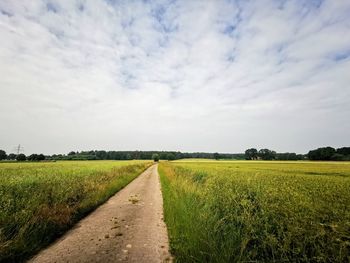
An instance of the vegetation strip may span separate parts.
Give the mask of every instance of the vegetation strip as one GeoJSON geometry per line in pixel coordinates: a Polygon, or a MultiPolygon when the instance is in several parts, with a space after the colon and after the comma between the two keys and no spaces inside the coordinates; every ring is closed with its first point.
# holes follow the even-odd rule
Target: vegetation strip
{"type": "Polygon", "coordinates": [[[62,234],[81,218],[101,204],[135,178],[150,165],[149,161],[85,161],[75,162],[35,163],[4,163],[0,165],[0,262],[16,262],[23,261],[62,234]]]}
{"type": "Polygon", "coordinates": [[[164,201],[165,220],[167,224],[172,252],[178,262],[346,262],[350,261],[350,163],[270,162],[190,162],[181,162],[161,163],[159,167],[164,201]]]}

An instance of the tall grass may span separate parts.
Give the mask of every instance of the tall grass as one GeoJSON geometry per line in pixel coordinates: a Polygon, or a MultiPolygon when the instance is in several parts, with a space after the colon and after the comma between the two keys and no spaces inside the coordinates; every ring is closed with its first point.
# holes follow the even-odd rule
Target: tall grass
{"type": "Polygon", "coordinates": [[[350,163],[260,162],[175,162],[159,164],[164,201],[165,220],[168,227],[172,251],[177,262],[350,262],[350,163]]]}
{"type": "Polygon", "coordinates": [[[0,163],[0,262],[18,262],[24,260],[63,233],[86,214],[98,206],[140,174],[150,163],[142,161],[79,161],[74,162],[38,163],[0,163]]]}

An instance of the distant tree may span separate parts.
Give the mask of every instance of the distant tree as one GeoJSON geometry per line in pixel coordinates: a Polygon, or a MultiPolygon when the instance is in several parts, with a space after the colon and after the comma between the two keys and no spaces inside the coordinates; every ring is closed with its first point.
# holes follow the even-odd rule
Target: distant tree
{"type": "Polygon", "coordinates": [[[342,154],[336,153],[332,155],[331,160],[334,161],[340,161],[344,160],[344,157],[346,157],[342,154]]]}
{"type": "Polygon", "coordinates": [[[311,160],[320,160],[320,155],[318,151],[319,150],[310,150],[307,155],[308,159],[311,160]]]}
{"type": "Polygon", "coordinates": [[[45,160],[45,156],[42,154],[32,154],[28,156],[27,159],[27,160],[32,161],[40,161],[45,160]]]}
{"type": "Polygon", "coordinates": [[[68,156],[71,156],[77,154],[73,151],[72,151],[68,153],[68,156]]]}
{"type": "Polygon", "coordinates": [[[36,154],[32,154],[28,156],[27,159],[29,161],[37,161],[38,155],[36,154]]]}
{"type": "Polygon", "coordinates": [[[288,156],[288,160],[297,160],[297,154],[295,153],[289,153],[288,156]]]}
{"type": "Polygon", "coordinates": [[[16,154],[12,153],[10,153],[7,158],[9,160],[15,160],[16,158],[16,154]]]}
{"type": "Polygon", "coordinates": [[[96,155],[87,155],[83,157],[85,158],[83,159],[88,160],[97,160],[97,159],[96,155]]]}
{"type": "Polygon", "coordinates": [[[87,155],[95,155],[95,151],[93,150],[91,150],[87,152],[87,155]]]}
{"type": "Polygon", "coordinates": [[[219,160],[220,156],[220,154],[216,152],[216,153],[213,154],[213,156],[215,160],[219,160]]]}
{"type": "Polygon", "coordinates": [[[261,159],[266,160],[272,160],[276,158],[276,152],[268,149],[260,149],[258,153],[258,155],[261,159]]]}
{"type": "Polygon", "coordinates": [[[324,147],[320,148],[317,148],[319,149],[309,151],[309,152],[307,155],[310,160],[331,160],[333,155],[336,153],[335,149],[331,147],[324,147]]]}
{"type": "Polygon", "coordinates": [[[154,162],[158,162],[159,160],[159,155],[156,153],[152,155],[152,160],[153,158],[154,162]]]}
{"type": "Polygon", "coordinates": [[[167,153],[165,152],[158,152],[157,154],[159,155],[159,159],[166,160],[167,158],[167,153]]]}
{"type": "Polygon", "coordinates": [[[97,151],[96,154],[97,159],[103,160],[107,159],[107,152],[102,150],[103,151],[97,151]]]}
{"type": "Polygon", "coordinates": [[[170,160],[175,160],[175,155],[173,153],[169,153],[168,152],[167,157],[166,159],[172,161],[170,160]]]}
{"type": "Polygon", "coordinates": [[[180,152],[176,152],[175,157],[176,155],[175,159],[182,159],[183,158],[183,154],[180,152]]]}
{"type": "Polygon", "coordinates": [[[306,156],[303,154],[297,154],[297,160],[302,160],[306,159],[306,156]]]}
{"type": "Polygon", "coordinates": [[[21,153],[17,155],[16,158],[17,161],[25,161],[26,159],[26,158],[25,154],[21,153]]]}
{"type": "Polygon", "coordinates": [[[247,149],[245,152],[245,156],[246,160],[256,160],[258,156],[258,152],[257,149],[253,148],[249,148],[251,149],[247,149]]]}
{"type": "Polygon", "coordinates": [[[321,156],[322,160],[331,160],[332,157],[335,153],[336,152],[334,148],[330,147],[323,147],[325,148],[321,148],[321,156]]]}
{"type": "Polygon", "coordinates": [[[0,150],[0,160],[5,160],[7,157],[7,155],[5,151],[4,150],[0,150]]]}
{"type": "Polygon", "coordinates": [[[298,157],[296,153],[291,153],[287,152],[285,153],[277,153],[276,155],[276,159],[279,160],[298,160],[298,157]]]}
{"type": "Polygon", "coordinates": [[[336,151],[337,154],[348,155],[350,155],[350,147],[341,147],[343,148],[338,148],[336,151]]]}
{"type": "Polygon", "coordinates": [[[342,160],[343,161],[350,161],[350,155],[345,155],[342,160]]]}

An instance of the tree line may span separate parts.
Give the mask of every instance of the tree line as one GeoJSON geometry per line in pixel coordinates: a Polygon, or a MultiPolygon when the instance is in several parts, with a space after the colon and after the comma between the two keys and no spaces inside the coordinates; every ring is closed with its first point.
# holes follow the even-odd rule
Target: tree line
{"type": "Polygon", "coordinates": [[[245,151],[245,159],[248,160],[298,160],[303,160],[307,157],[303,154],[289,153],[291,152],[282,153],[278,153],[272,150],[268,149],[262,149],[258,150],[254,148],[250,148],[245,151]]]}
{"type": "MultiPolygon", "coordinates": [[[[145,160],[150,160],[154,154],[157,154],[161,160],[175,160],[187,158],[218,159],[216,155],[218,153],[213,153],[197,152],[191,153],[176,151],[105,151],[103,150],[95,151],[91,151],[71,152],[66,155],[52,155],[51,158],[57,160],[132,160],[136,159],[145,160]]],[[[229,159],[244,159],[244,154],[220,154],[220,158],[229,159]]]]}
{"type": "Polygon", "coordinates": [[[310,150],[307,154],[300,154],[285,152],[287,153],[276,153],[275,151],[268,149],[262,149],[258,150],[254,148],[247,149],[245,152],[245,159],[248,160],[260,160],[258,159],[265,160],[303,160],[336,161],[350,161],[350,147],[344,147],[336,149],[332,147],[322,147],[314,150],[310,150]]]}
{"type": "Polygon", "coordinates": [[[22,153],[18,154],[11,153],[7,155],[5,151],[4,150],[0,150],[0,160],[5,160],[14,161],[12,160],[21,161],[27,161],[25,160],[32,161],[42,161],[46,159],[47,157],[43,154],[32,154],[28,156],[22,153]]]}
{"type": "Polygon", "coordinates": [[[190,158],[211,159],[235,159],[244,160],[244,154],[215,153],[195,152],[192,153],[175,151],[106,151],[102,150],[80,151],[72,151],[67,154],[58,154],[48,155],[44,156],[43,154],[32,154],[27,156],[22,153],[17,155],[12,153],[7,156],[6,151],[0,150],[0,160],[6,160],[13,161],[11,160],[24,161],[26,160],[31,161],[54,160],[133,160],[137,159],[142,160],[149,160],[154,159],[153,156],[157,153],[159,160],[174,160],[190,158]]]}
{"type": "Polygon", "coordinates": [[[345,147],[334,149],[336,148],[328,147],[322,147],[324,148],[320,148],[313,150],[309,151],[308,155],[308,159],[313,160],[318,160],[337,161],[350,161],[350,147],[345,147]]]}
{"type": "Polygon", "coordinates": [[[258,150],[255,148],[246,149],[245,153],[217,153],[195,152],[192,153],[176,151],[106,151],[102,150],[80,151],[72,151],[67,154],[55,154],[51,155],[37,154],[32,154],[28,156],[22,153],[18,154],[11,153],[7,155],[4,150],[0,150],[0,160],[16,161],[23,161],[66,160],[132,160],[136,159],[143,160],[152,160],[155,154],[161,160],[174,160],[190,158],[213,159],[258,160],[314,160],[337,161],[350,161],[350,147],[344,147],[336,149],[331,147],[322,147],[308,152],[307,154],[297,154],[292,152],[280,153],[266,148],[258,150]]]}

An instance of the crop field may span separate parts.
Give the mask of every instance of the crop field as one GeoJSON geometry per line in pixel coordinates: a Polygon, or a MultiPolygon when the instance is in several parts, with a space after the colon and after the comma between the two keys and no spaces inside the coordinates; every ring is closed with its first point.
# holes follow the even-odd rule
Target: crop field
{"type": "Polygon", "coordinates": [[[14,262],[21,261],[51,242],[55,238],[60,235],[86,214],[91,211],[131,181],[150,165],[149,161],[74,161],[70,162],[12,163],[0,163],[0,262],[14,262]]]}
{"type": "Polygon", "coordinates": [[[350,262],[350,162],[282,162],[246,161],[176,162],[162,162],[159,167],[163,192],[165,220],[167,224],[172,252],[178,262],[350,262]]]}

